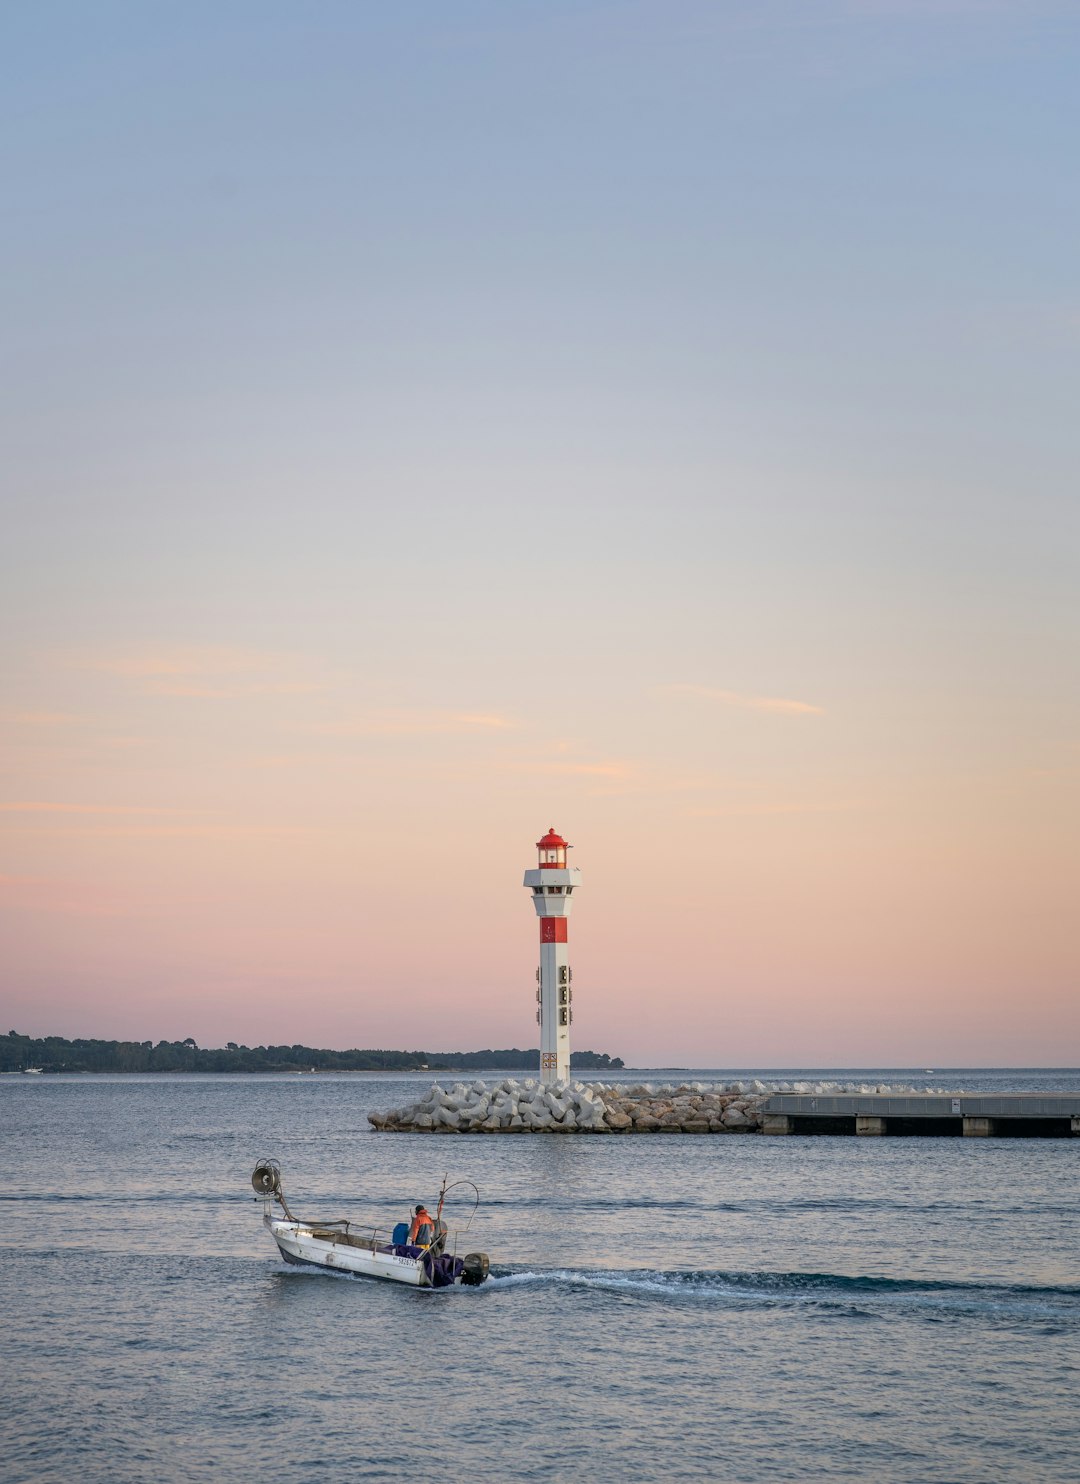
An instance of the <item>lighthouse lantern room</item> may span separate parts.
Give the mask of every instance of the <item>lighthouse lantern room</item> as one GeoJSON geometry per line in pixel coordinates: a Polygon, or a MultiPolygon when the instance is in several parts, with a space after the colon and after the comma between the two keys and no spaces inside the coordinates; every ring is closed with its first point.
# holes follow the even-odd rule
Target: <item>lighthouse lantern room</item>
{"type": "Polygon", "coordinates": [[[572,972],[569,966],[567,928],[573,892],[581,886],[581,870],[566,865],[567,842],[552,829],[537,842],[538,867],[525,872],[524,884],[531,892],[540,927],[540,961],[537,973],[537,1018],[540,1028],[540,1079],[545,1083],[570,1080],[570,1026],[572,1022],[572,972]]]}

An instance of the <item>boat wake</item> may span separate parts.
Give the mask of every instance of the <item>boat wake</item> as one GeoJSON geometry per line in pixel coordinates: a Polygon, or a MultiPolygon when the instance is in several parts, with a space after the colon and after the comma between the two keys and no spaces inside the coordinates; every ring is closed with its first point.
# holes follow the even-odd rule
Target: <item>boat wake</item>
{"type": "Polygon", "coordinates": [[[645,1300],[660,1299],[676,1303],[707,1303],[737,1307],[747,1305],[808,1306],[881,1317],[905,1310],[921,1312],[926,1318],[982,1314],[1003,1320],[1057,1322],[1070,1327],[1080,1325],[1080,1285],[1028,1286],[893,1278],[822,1273],[707,1270],[516,1269],[494,1266],[487,1290],[495,1292],[524,1287],[591,1290],[645,1300]]]}
{"type": "MultiPolygon", "coordinates": [[[[462,1301],[526,1291],[634,1303],[726,1309],[735,1312],[766,1308],[806,1312],[823,1320],[896,1321],[936,1324],[979,1321],[999,1329],[1033,1330],[1043,1335],[1080,1334],[1080,1284],[1035,1286],[925,1280],[801,1272],[572,1268],[517,1268],[495,1265],[484,1287],[443,1289],[442,1297],[462,1301]]],[[[350,1273],[281,1265],[279,1271],[291,1278],[313,1277],[367,1283],[350,1273]]]]}

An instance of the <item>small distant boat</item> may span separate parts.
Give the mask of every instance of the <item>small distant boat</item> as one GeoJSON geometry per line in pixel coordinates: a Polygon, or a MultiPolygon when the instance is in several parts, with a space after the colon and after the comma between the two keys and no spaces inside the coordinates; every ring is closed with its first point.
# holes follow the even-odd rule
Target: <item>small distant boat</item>
{"type": "Polygon", "coordinates": [[[489,1275],[489,1259],[485,1253],[470,1252],[459,1258],[456,1253],[458,1238],[468,1232],[480,1198],[476,1187],[469,1181],[443,1182],[434,1223],[434,1240],[428,1245],[411,1244],[402,1239],[409,1229],[403,1222],[391,1232],[373,1227],[357,1226],[345,1219],[304,1223],[294,1218],[285,1200],[278,1161],[267,1158],[258,1162],[250,1180],[253,1188],[264,1200],[264,1222],[286,1263],[397,1282],[423,1288],[481,1285],[489,1275]],[[448,1193],[467,1186],[475,1198],[464,1226],[451,1232],[441,1217],[448,1193]],[[275,1204],[282,1209],[284,1219],[273,1212],[275,1204]]]}
{"type": "Polygon", "coordinates": [[[22,1071],[22,1075],[30,1075],[32,1076],[43,1075],[44,1068],[38,1067],[25,1067],[21,1069],[22,1071]]]}

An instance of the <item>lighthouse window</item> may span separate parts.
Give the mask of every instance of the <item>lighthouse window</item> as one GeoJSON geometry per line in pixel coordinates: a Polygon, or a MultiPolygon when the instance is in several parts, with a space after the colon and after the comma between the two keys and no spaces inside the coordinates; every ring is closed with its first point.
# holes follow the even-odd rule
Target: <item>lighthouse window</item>
{"type": "Polygon", "coordinates": [[[562,894],[563,888],[560,886],[554,886],[549,889],[552,894],[562,894]]]}
{"type": "Polygon", "coordinates": [[[569,1013],[567,1008],[564,1007],[560,1009],[559,1016],[559,1024],[564,1026],[568,1024],[568,1017],[569,1013]]]}

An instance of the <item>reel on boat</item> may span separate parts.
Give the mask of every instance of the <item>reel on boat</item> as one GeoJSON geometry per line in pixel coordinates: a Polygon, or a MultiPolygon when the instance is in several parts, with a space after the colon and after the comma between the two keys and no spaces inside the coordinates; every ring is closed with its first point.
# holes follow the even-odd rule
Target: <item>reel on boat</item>
{"type": "Polygon", "coordinates": [[[276,1160],[260,1160],[256,1166],[251,1176],[251,1184],[256,1194],[269,1198],[280,1199],[282,1192],[280,1168],[276,1160]]]}
{"type": "Polygon", "coordinates": [[[268,1200],[274,1200],[280,1205],[286,1216],[290,1221],[294,1219],[287,1205],[282,1187],[280,1167],[277,1161],[272,1159],[263,1159],[258,1162],[251,1176],[251,1184],[256,1195],[268,1200]]]}

